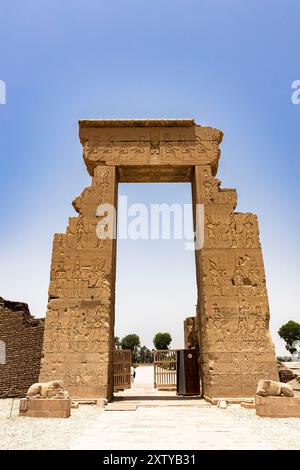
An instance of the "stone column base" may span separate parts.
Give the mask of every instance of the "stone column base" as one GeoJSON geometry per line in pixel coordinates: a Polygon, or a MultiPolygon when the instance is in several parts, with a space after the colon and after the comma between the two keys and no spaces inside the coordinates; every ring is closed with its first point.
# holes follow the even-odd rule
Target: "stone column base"
{"type": "Polygon", "coordinates": [[[71,399],[31,399],[25,398],[20,400],[19,416],[36,417],[49,418],[66,418],[70,417],[71,413],[71,399]]]}
{"type": "Polygon", "coordinates": [[[300,397],[291,397],[277,396],[264,397],[256,395],[255,401],[256,407],[256,415],[263,417],[283,418],[292,417],[300,417],[300,397]]]}

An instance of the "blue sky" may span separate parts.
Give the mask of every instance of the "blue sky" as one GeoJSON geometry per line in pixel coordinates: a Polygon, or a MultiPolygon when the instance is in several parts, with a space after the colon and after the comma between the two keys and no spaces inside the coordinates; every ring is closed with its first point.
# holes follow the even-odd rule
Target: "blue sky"
{"type": "MultiPolygon", "coordinates": [[[[283,344],[276,335],[277,328],[288,319],[299,320],[299,231],[299,165],[300,143],[299,137],[300,107],[291,103],[292,81],[300,79],[299,34],[300,1],[258,0],[244,2],[236,0],[155,0],[148,2],[133,0],[67,0],[63,2],[56,0],[2,0],[0,20],[0,79],[7,83],[7,105],[0,105],[0,145],[1,169],[0,296],[28,302],[33,313],[40,316],[45,313],[53,232],[64,232],[68,217],[74,214],[71,202],[91,181],[84,167],[78,136],[77,120],[85,118],[193,117],[201,124],[220,128],[224,133],[219,175],[224,187],[236,187],[239,195],[238,211],[254,211],[259,216],[272,315],[271,328],[278,352],[284,352],[283,344]]],[[[181,322],[186,315],[193,312],[196,299],[194,260],[177,242],[138,242],[125,242],[119,242],[117,292],[117,332],[121,335],[134,330],[151,347],[153,311],[157,313],[158,328],[171,331],[179,347],[182,340],[181,322]]],[[[136,201],[149,203],[156,198],[169,202],[189,200],[189,186],[163,187],[125,185],[119,191],[136,201]]]]}

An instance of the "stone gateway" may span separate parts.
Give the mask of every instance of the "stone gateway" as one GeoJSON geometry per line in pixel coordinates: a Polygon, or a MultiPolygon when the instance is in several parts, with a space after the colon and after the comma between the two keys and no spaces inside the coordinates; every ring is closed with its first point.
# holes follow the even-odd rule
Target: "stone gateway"
{"type": "Polygon", "coordinates": [[[219,148],[223,135],[218,129],[197,125],[190,119],[167,120],[81,120],[79,124],[83,155],[92,182],[72,204],[79,216],[71,217],[65,234],[55,234],[54,238],[47,314],[45,323],[44,352],[40,381],[62,380],[73,398],[99,397],[110,398],[113,393],[113,355],[116,255],[116,239],[99,239],[95,229],[101,218],[95,214],[99,204],[109,203],[116,207],[118,182],[191,182],[194,210],[201,203],[204,207],[204,246],[195,251],[198,295],[197,317],[200,351],[200,370],[203,394],[206,398],[254,396],[259,379],[279,380],[273,344],[269,332],[269,309],[263,260],[257,218],[253,213],[236,213],[237,195],[235,189],[222,189],[216,176],[220,154],[219,148]]]}

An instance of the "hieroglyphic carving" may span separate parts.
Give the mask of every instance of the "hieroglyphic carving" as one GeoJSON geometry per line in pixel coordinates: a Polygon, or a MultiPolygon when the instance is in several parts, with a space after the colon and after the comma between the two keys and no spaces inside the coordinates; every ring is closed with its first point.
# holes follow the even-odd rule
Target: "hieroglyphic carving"
{"type": "Polygon", "coordinates": [[[255,256],[251,256],[247,253],[229,259],[230,264],[220,265],[217,258],[208,258],[208,273],[203,273],[204,285],[208,287],[207,295],[216,296],[230,295],[235,296],[262,296],[266,294],[266,284],[263,271],[259,269],[257,260],[255,256]]]}
{"type": "Polygon", "coordinates": [[[230,351],[252,351],[259,352],[268,350],[273,351],[272,343],[268,333],[268,318],[263,312],[260,304],[252,305],[244,298],[240,300],[238,309],[233,312],[229,307],[220,307],[218,303],[214,302],[208,312],[205,327],[208,333],[211,343],[214,344],[214,350],[223,352],[230,351]]]}
{"type": "Polygon", "coordinates": [[[246,218],[244,225],[245,234],[246,242],[245,244],[246,248],[250,248],[254,246],[255,242],[255,232],[253,223],[251,221],[251,217],[249,214],[246,218]]]}
{"type": "Polygon", "coordinates": [[[232,278],[232,284],[236,287],[237,295],[243,295],[246,291],[245,289],[251,288],[251,295],[265,295],[265,278],[263,277],[256,260],[254,256],[250,256],[246,254],[245,256],[241,256],[237,257],[232,278]]]}
{"type": "Polygon", "coordinates": [[[210,268],[209,272],[211,277],[211,281],[212,295],[223,295],[222,288],[225,282],[225,277],[226,273],[225,269],[222,268],[220,269],[217,264],[213,259],[209,259],[210,268]]]}
{"type": "Polygon", "coordinates": [[[52,266],[51,282],[50,280],[49,294],[51,298],[58,298],[62,297],[71,298],[110,298],[111,293],[110,278],[110,262],[106,261],[107,260],[99,261],[95,266],[81,266],[79,261],[77,258],[73,267],[65,268],[61,263],[56,268],[52,266]]]}
{"type": "Polygon", "coordinates": [[[111,317],[110,305],[101,303],[96,309],[92,308],[88,308],[76,305],[60,309],[48,309],[46,325],[48,333],[47,337],[45,341],[44,349],[46,353],[71,352],[91,352],[104,351],[101,342],[106,341],[109,333],[111,317]]]}
{"type": "Polygon", "coordinates": [[[229,233],[230,237],[230,244],[231,248],[236,248],[237,246],[237,226],[235,216],[234,218],[234,215],[230,217],[230,221],[228,225],[228,228],[227,233],[229,233]]]}
{"type": "Polygon", "coordinates": [[[206,215],[206,224],[208,235],[208,246],[211,247],[215,247],[217,244],[217,238],[218,236],[216,231],[218,226],[220,223],[213,218],[213,216],[206,215]]]}
{"type": "Polygon", "coordinates": [[[227,211],[222,210],[223,208],[218,207],[218,210],[213,210],[211,205],[206,211],[205,226],[206,230],[205,235],[205,246],[208,248],[260,248],[259,235],[258,236],[257,218],[252,214],[248,214],[232,213],[231,210],[227,211]]]}
{"type": "Polygon", "coordinates": [[[191,140],[187,140],[183,134],[178,134],[174,141],[167,133],[162,140],[159,134],[156,134],[151,137],[142,136],[138,136],[136,141],[121,141],[115,140],[115,136],[111,136],[109,141],[103,141],[95,139],[83,141],[83,155],[86,162],[96,163],[95,162],[110,164],[132,164],[150,161],[154,163],[159,162],[163,164],[179,162],[179,164],[194,163],[198,161],[215,160],[219,155],[219,143],[216,139],[204,141],[198,135],[191,140]]]}
{"type": "Polygon", "coordinates": [[[217,179],[209,176],[208,170],[204,170],[203,173],[203,180],[204,194],[204,198],[206,202],[213,202],[215,197],[216,193],[218,193],[218,189],[221,182],[217,179]]]}

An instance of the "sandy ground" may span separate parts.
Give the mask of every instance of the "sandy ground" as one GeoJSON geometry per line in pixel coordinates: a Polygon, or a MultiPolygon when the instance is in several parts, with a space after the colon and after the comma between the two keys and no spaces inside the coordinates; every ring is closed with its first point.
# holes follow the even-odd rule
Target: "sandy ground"
{"type": "Polygon", "coordinates": [[[64,419],[55,419],[18,417],[19,400],[13,399],[12,415],[11,412],[12,399],[0,399],[0,449],[68,449],[76,438],[80,437],[85,430],[93,423],[96,418],[100,416],[103,411],[95,406],[91,405],[83,405],[76,409],[72,409],[72,414],[70,418],[64,419]]]}

